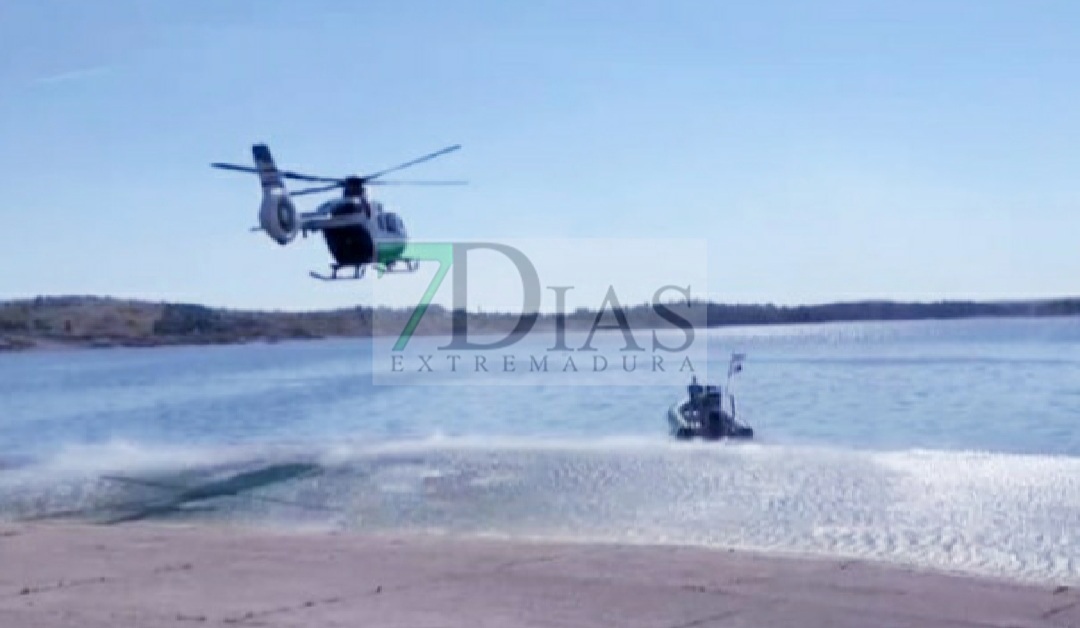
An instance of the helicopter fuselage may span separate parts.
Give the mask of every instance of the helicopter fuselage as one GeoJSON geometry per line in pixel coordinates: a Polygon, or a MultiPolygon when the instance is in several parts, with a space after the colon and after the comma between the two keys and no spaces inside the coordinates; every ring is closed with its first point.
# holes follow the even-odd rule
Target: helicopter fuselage
{"type": "Polygon", "coordinates": [[[404,169],[459,149],[461,145],[453,145],[387,169],[363,176],[326,177],[279,170],[266,144],[256,144],[251,147],[255,167],[226,163],[212,163],[214,168],[258,174],[263,194],[259,209],[259,226],[252,230],[262,231],[281,246],[288,245],[298,232],[304,236],[312,232],[321,231],[329,251],[334,259],[329,277],[311,271],[311,277],[323,280],[339,279],[338,271],[351,268],[354,280],[361,278],[367,265],[375,266],[380,274],[387,272],[416,272],[419,260],[406,258],[408,236],[403,222],[398,215],[383,210],[381,203],[368,201],[364,185],[373,184],[453,185],[464,182],[444,181],[389,181],[382,179],[383,175],[404,169]],[[321,203],[314,212],[298,214],[291,197],[324,192],[342,189],[342,197],[321,203]],[[285,185],[286,178],[324,184],[290,192],[285,185]]]}
{"type": "Polygon", "coordinates": [[[321,229],[329,251],[338,266],[359,266],[365,264],[390,264],[402,258],[408,236],[402,220],[394,213],[384,211],[379,202],[368,202],[358,198],[342,198],[325,202],[318,207],[315,214],[331,219],[329,224],[321,229]]]}

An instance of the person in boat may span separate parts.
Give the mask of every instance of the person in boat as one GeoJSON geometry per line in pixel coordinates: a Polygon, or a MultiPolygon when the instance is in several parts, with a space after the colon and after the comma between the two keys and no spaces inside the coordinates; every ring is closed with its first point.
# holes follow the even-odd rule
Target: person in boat
{"type": "Polygon", "coordinates": [[[690,438],[697,436],[712,440],[727,438],[753,438],[753,431],[748,427],[739,424],[735,417],[733,399],[731,413],[724,411],[722,387],[714,385],[701,385],[694,375],[688,387],[688,399],[678,410],[683,416],[686,427],[679,430],[682,438],[690,438]]]}
{"type": "Polygon", "coordinates": [[[704,390],[703,386],[699,384],[695,374],[692,378],[691,384],[688,387],[689,398],[692,403],[698,403],[704,390]]]}
{"type": "Polygon", "coordinates": [[[733,420],[722,410],[722,389],[718,386],[702,386],[694,375],[688,388],[689,400],[689,413],[703,434],[710,438],[715,439],[731,435],[734,431],[733,420]]]}

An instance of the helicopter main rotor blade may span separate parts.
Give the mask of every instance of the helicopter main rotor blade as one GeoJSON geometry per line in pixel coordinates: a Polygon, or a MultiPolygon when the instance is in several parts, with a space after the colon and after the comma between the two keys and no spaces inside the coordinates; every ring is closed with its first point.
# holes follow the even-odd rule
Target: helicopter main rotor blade
{"type": "Polygon", "coordinates": [[[368,182],[391,172],[397,171],[433,159],[437,157],[460,149],[462,145],[453,145],[437,151],[384,170],[361,177],[366,182],[368,182]]]}
{"type": "MultiPolygon", "coordinates": [[[[279,171],[280,176],[287,179],[299,180],[312,182],[343,183],[343,179],[310,175],[288,171],[279,171]]],[[[257,174],[259,173],[259,169],[255,167],[224,163],[212,163],[211,166],[215,168],[257,174]]]]}
{"type": "Polygon", "coordinates": [[[290,171],[279,171],[281,176],[288,179],[299,180],[311,182],[322,182],[343,184],[344,180],[340,178],[317,176],[298,173],[290,171]]]}
{"type": "Polygon", "coordinates": [[[258,169],[253,167],[224,163],[212,163],[211,166],[215,168],[251,173],[258,173],[258,169]]]}
{"type": "Polygon", "coordinates": [[[329,191],[343,187],[344,183],[335,183],[329,185],[303,189],[289,192],[290,196],[295,196],[311,194],[329,191]]]}
{"type": "Polygon", "coordinates": [[[375,180],[367,183],[371,185],[409,185],[432,186],[446,186],[467,185],[468,181],[456,180],[375,180]]]}

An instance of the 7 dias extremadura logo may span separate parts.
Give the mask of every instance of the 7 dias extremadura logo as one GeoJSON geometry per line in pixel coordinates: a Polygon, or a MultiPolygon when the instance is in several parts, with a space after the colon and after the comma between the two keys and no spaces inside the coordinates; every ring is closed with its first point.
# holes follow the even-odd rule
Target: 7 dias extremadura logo
{"type": "MultiPolygon", "coordinates": [[[[706,293],[704,241],[559,239],[510,242],[424,242],[410,244],[406,255],[429,270],[416,279],[424,286],[406,318],[401,308],[374,309],[373,379],[377,384],[424,385],[470,384],[479,385],[671,385],[692,375],[707,376],[707,309],[701,300],[706,293]],[[651,264],[678,255],[679,264],[651,264]]],[[[380,280],[374,289],[377,303],[402,298],[400,285],[380,280]]]]}

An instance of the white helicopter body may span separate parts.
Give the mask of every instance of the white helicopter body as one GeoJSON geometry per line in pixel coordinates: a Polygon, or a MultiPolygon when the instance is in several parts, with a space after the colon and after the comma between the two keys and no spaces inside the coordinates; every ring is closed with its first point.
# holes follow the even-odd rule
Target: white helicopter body
{"type": "Polygon", "coordinates": [[[323,280],[341,279],[337,273],[343,269],[353,269],[352,279],[360,279],[367,265],[373,265],[383,272],[411,272],[417,270],[418,262],[405,257],[408,235],[404,222],[397,214],[385,210],[381,202],[367,200],[365,184],[454,185],[464,183],[457,181],[387,181],[379,179],[382,175],[408,167],[460,148],[456,145],[371,175],[336,178],[299,174],[278,169],[266,145],[257,144],[252,147],[255,168],[214,162],[213,167],[259,174],[262,190],[258,230],[265,232],[274,241],[283,246],[291,242],[299,232],[304,238],[311,232],[321,232],[334,261],[329,276],[311,272],[312,277],[323,280]],[[312,212],[298,213],[292,198],[296,196],[334,190],[343,189],[342,197],[324,202],[312,212]],[[285,185],[285,178],[330,184],[290,192],[285,185]]]}

